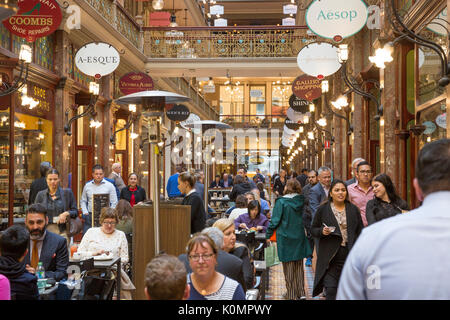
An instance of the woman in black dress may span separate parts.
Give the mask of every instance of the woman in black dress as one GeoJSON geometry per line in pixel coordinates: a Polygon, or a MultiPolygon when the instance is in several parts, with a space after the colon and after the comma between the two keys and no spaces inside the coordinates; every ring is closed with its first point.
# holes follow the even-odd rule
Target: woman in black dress
{"type": "Polygon", "coordinates": [[[200,232],[205,228],[206,218],[206,214],[203,201],[200,195],[196,191],[196,189],[194,188],[196,177],[188,172],[184,172],[179,175],[178,180],[178,188],[182,194],[186,194],[182,202],[182,205],[191,205],[191,234],[195,233],[200,232]]]}
{"type": "Polygon", "coordinates": [[[409,210],[407,203],[397,195],[395,188],[388,174],[382,173],[373,178],[372,183],[374,194],[374,199],[367,202],[366,209],[366,217],[369,225],[379,221],[396,215],[409,210]]]}
{"type": "Polygon", "coordinates": [[[124,199],[130,202],[131,207],[132,207],[136,204],[138,204],[143,201],[146,200],[146,194],[145,189],[137,185],[138,179],[138,178],[137,174],[133,173],[132,172],[129,176],[128,181],[128,186],[122,189],[120,195],[120,199],[124,199]]]}
{"type": "Polygon", "coordinates": [[[313,296],[319,295],[325,286],[325,295],[327,300],[335,300],[340,276],[347,256],[362,230],[363,226],[361,215],[359,209],[354,205],[348,201],[348,193],[347,188],[344,182],[340,180],[335,180],[331,183],[328,201],[320,206],[315,215],[311,228],[311,235],[319,239],[316,269],[314,283],[313,296]]]}

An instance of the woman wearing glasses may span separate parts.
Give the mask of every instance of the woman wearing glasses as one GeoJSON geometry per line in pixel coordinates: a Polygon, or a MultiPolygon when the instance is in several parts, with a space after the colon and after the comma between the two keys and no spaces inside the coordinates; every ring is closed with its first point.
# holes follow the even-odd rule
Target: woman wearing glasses
{"type": "MultiPolygon", "coordinates": [[[[101,227],[90,228],[84,235],[77,251],[83,256],[95,256],[104,255],[106,260],[109,257],[121,257],[121,265],[123,266],[129,261],[128,250],[128,243],[124,232],[115,229],[119,221],[117,210],[112,208],[102,208],[99,220],[101,227]]],[[[131,299],[131,294],[128,290],[134,290],[135,288],[126,273],[122,269],[121,276],[122,280],[121,285],[123,290],[121,290],[121,298],[131,299]]]]}
{"type": "Polygon", "coordinates": [[[219,273],[215,269],[217,262],[217,257],[218,249],[213,240],[208,236],[204,234],[195,234],[190,240],[187,245],[187,253],[192,271],[188,276],[188,282],[190,285],[190,295],[189,300],[245,300],[245,294],[242,287],[238,282],[219,273]]]}

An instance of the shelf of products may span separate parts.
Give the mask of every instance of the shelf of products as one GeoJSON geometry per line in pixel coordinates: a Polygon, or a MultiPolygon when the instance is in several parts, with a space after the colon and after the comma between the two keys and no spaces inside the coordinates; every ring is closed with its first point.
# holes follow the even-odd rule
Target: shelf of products
{"type": "Polygon", "coordinates": [[[230,199],[229,198],[229,193],[230,195],[232,189],[230,188],[209,188],[208,191],[208,200],[209,206],[217,212],[221,212],[222,213],[226,211],[230,207],[229,204],[230,199]]]}

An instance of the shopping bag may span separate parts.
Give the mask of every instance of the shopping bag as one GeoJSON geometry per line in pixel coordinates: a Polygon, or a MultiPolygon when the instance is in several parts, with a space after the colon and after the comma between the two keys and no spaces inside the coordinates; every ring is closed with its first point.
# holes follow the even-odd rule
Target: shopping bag
{"type": "Polygon", "coordinates": [[[273,244],[264,249],[264,255],[267,269],[268,268],[277,265],[280,263],[277,252],[277,246],[273,244]]]}

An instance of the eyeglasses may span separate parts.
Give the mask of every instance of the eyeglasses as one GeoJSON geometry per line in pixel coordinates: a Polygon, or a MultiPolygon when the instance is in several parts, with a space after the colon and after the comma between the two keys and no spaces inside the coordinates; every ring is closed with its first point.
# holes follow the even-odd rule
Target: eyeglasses
{"type": "Polygon", "coordinates": [[[212,257],[214,255],[212,252],[211,254],[197,255],[190,255],[189,258],[194,261],[196,262],[199,261],[200,257],[202,257],[204,261],[209,261],[212,257]]]}
{"type": "Polygon", "coordinates": [[[360,171],[359,172],[359,173],[364,174],[370,174],[373,172],[370,170],[365,171],[367,170],[362,170],[360,171]]]}
{"type": "Polygon", "coordinates": [[[103,222],[104,225],[115,226],[116,224],[116,222],[103,222]]]}

